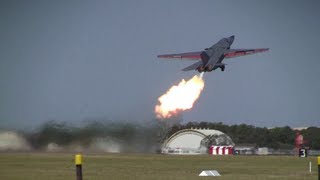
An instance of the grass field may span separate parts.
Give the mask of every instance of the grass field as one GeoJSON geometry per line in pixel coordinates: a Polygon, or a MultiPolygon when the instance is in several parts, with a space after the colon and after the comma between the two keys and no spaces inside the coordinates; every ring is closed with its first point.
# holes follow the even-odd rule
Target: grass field
{"type": "MultiPolygon", "coordinates": [[[[316,157],[301,158],[285,156],[212,156],[208,155],[194,156],[182,156],[143,154],[84,154],[83,174],[84,180],[113,179],[179,179],[183,180],[188,179],[198,179],[209,178],[222,180],[227,179],[242,179],[244,180],[257,179],[261,180],[266,179],[288,179],[292,180],[295,179],[299,180],[306,179],[317,179],[317,166],[316,157]],[[213,169],[217,170],[223,176],[219,177],[197,177],[202,170],[211,170],[213,169]],[[309,161],[312,161],[312,173],[309,173],[309,161]]],[[[0,153],[0,180],[12,180],[63,179],[75,179],[74,154],[50,153],[0,153]]]]}

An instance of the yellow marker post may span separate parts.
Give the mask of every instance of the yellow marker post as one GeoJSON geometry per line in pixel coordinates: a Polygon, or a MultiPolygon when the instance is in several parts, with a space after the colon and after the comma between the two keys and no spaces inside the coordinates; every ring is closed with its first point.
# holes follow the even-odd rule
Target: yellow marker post
{"type": "Polygon", "coordinates": [[[320,157],[319,155],[317,159],[318,161],[318,180],[320,180],[320,157]]]}
{"type": "Polygon", "coordinates": [[[82,155],[80,154],[76,154],[75,157],[76,173],[76,180],[82,180],[82,155]]]}

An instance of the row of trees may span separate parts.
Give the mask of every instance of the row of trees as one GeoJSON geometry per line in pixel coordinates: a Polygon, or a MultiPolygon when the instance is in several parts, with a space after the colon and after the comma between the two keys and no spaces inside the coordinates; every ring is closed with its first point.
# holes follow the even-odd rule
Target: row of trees
{"type": "MultiPolygon", "coordinates": [[[[192,128],[213,129],[222,131],[230,137],[235,144],[253,144],[259,147],[268,147],[276,149],[291,149],[295,147],[295,136],[297,132],[288,126],[269,129],[244,124],[236,125],[226,125],[220,122],[216,123],[206,122],[190,122],[186,124],[179,124],[171,125],[162,123],[158,121],[159,123],[150,124],[121,122],[99,121],[91,121],[80,126],[74,126],[61,122],[51,121],[44,124],[32,132],[25,133],[27,140],[34,149],[42,149],[52,142],[62,146],[67,146],[74,143],[84,146],[88,146],[96,137],[108,137],[124,144],[129,150],[135,152],[140,151],[150,152],[157,147],[159,148],[162,142],[171,135],[179,130],[192,128]]],[[[306,145],[312,149],[320,149],[320,128],[314,127],[310,127],[299,132],[305,137],[303,138],[307,141],[306,145]]]]}
{"type": "MultiPolygon", "coordinates": [[[[219,130],[223,132],[231,137],[235,144],[254,144],[258,147],[267,147],[277,149],[291,149],[295,147],[295,136],[297,132],[288,126],[282,127],[270,128],[262,128],[244,124],[236,125],[226,125],[220,122],[219,123],[201,122],[190,122],[184,125],[180,124],[173,125],[168,134],[169,136],[179,130],[189,128],[201,128],[206,129],[206,128],[219,130]]],[[[306,145],[312,149],[320,149],[320,128],[314,127],[310,127],[300,131],[306,141],[306,145]]]]}

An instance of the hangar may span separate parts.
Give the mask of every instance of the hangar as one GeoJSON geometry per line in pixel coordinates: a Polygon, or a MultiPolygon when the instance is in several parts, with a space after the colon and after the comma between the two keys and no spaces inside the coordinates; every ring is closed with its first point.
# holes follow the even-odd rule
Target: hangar
{"type": "Polygon", "coordinates": [[[234,144],[231,138],[222,132],[217,130],[209,129],[195,129],[191,128],[193,129],[184,129],[177,132],[173,134],[167,139],[165,141],[163,144],[161,149],[162,153],[167,154],[204,154],[208,153],[209,147],[213,145],[224,146],[234,146],[234,144]]]}

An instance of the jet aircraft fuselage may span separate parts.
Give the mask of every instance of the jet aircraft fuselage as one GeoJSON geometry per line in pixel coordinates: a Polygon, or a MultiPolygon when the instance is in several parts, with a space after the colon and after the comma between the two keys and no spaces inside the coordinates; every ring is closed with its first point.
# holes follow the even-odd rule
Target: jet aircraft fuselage
{"type": "Polygon", "coordinates": [[[203,51],[192,52],[176,54],[170,54],[160,55],[157,57],[162,58],[175,58],[195,60],[201,60],[183,69],[183,71],[196,70],[200,72],[209,72],[215,70],[219,68],[223,71],[225,70],[225,65],[227,65],[221,62],[226,58],[230,58],[235,57],[252,54],[254,53],[263,52],[269,50],[268,48],[254,49],[230,49],[231,46],[234,41],[235,36],[229,36],[231,37],[223,38],[209,48],[207,48],[203,51]]]}

